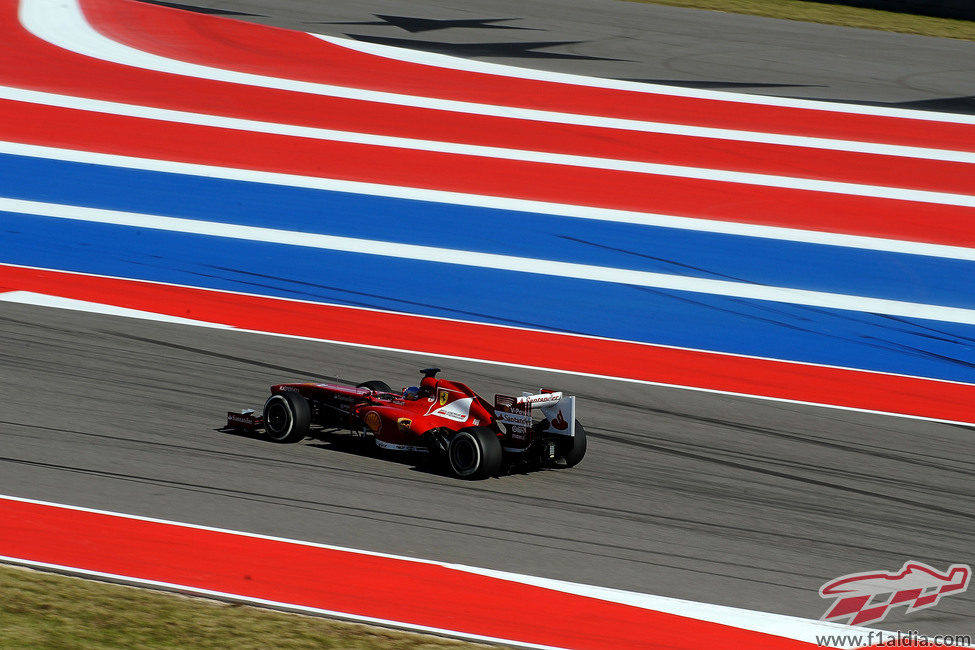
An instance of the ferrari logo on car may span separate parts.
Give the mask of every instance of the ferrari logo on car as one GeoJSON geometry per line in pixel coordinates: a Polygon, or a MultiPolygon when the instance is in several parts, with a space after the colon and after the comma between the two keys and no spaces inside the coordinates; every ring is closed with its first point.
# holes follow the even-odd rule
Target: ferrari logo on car
{"type": "Polygon", "coordinates": [[[412,422],[412,420],[408,418],[398,418],[397,423],[398,428],[403,434],[409,433],[412,422]]]}
{"type": "Polygon", "coordinates": [[[439,405],[444,406],[447,402],[449,398],[449,395],[447,391],[441,390],[439,393],[439,405]]]}

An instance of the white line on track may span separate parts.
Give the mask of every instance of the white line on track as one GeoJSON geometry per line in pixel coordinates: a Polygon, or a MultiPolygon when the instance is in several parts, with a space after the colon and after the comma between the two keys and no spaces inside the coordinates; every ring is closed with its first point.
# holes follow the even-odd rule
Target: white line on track
{"type": "Polygon", "coordinates": [[[358,194],[559,216],[564,217],[752,237],[907,254],[975,261],[975,248],[771,226],[565,204],[343,180],[152,159],[0,141],[0,154],[6,154],[158,172],[358,194]]]}
{"type": "MultiPolygon", "coordinates": [[[[23,26],[37,37],[63,49],[87,56],[128,66],[197,78],[311,94],[455,112],[555,123],[673,134],[861,152],[971,162],[970,152],[950,152],[934,149],[928,154],[924,148],[752,132],[680,125],[512,107],[368,90],[259,75],[206,66],[173,59],[146,52],[112,40],[97,32],[87,21],[75,0],[20,0],[20,19],[23,26]]],[[[918,119],[926,119],[929,114],[921,111],[904,111],[917,114],[918,119]]],[[[849,105],[842,105],[845,112],[851,112],[849,105]]]]}
{"type": "Polygon", "coordinates": [[[502,271],[653,288],[867,313],[975,325],[975,310],[956,307],[711,279],[473,251],[242,225],[39,202],[8,198],[1,198],[0,210],[28,215],[250,241],[428,262],[502,271]]]}
{"type": "MultiPolygon", "coordinates": [[[[975,116],[952,113],[841,103],[827,101],[745,94],[728,91],[697,89],[595,77],[524,68],[476,60],[325,35],[308,33],[312,36],[334,45],[376,56],[442,68],[524,79],[658,95],[666,95],[722,101],[853,114],[966,124],[975,124],[975,116]]],[[[716,110],[734,110],[728,106],[716,110]]]]}
{"type": "Polygon", "coordinates": [[[27,291],[15,290],[0,293],[0,302],[9,302],[27,305],[57,308],[116,317],[134,318],[144,320],[217,329],[236,329],[231,326],[206,321],[202,321],[159,313],[121,307],[107,304],[48,295],[41,293],[27,291]]]}
{"type": "MultiPolygon", "coordinates": [[[[181,324],[217,329],[232,329],[238,332],[404,354],[472,363],[585,377],[601,380],[629,383],[798,405],[956,425],[971,426],[975,423],[971,422],[786,398],[703,387],[585,372],[545,366],[538,366],[419,350],[409,349],[243,328],[202,321],[189,321],[181,324]]],[[[172,322],[167,315],[131,309],[119,309],[112,305],[73,299],[27,291],[0,292],[0,301],[52,308],[165,322],[172,322]]],[[[804,366],[830,368],[862,374],[865,379],[872,375],[885,375],[911,378],[948,385],[971,385],[961,382],[813,363],[792,361],[655,344],[637,343],[631,341],[627,343],[668,349],[687,350],[724,357],[750,358],[800,367],[804,366]]],[[[262,298],[269,296],[228,291],[220,291],[203,287],[183,287],[196,290],[262,298]]],[[[547,334],[588,339],[615,340],[585,335],[571,335],[558,332],[544,332],[547,334]]],[[[52,269],[41,269],[74,275],[120,279],[102,275],[68,272],[52,269]]],[[[467,321],[408,314],[412,318],[459,322],[467,321]]],[[[173,287],[184,286],[168,283],[138,280],[134,282],[173,287]]],[[[529,329],[516,327],[477,323],[483,326],[513,329],[529,329]]],[[[286,302],[321,304],[308,301],[274,298],[286,302]]],[[[350,309],[345,305],[327,304],[326,306],[350,309]]],[[[382,310],[363,308],[350,308],[387,313],[382,310]]]]}
{"type": "MultiPolygon", "coordinates": [[[[284,304],[292,303],[399,316],[406,315],[414,319],[474,325],[491,329],[536,332],[557,337],[565,337],[569,346],[569,340],[582,340],[619,342],[655,348],[709,354],[727,358],[752,359],[794,366],[824,368],[860,373],[865,376],[878,375],[909,378],[952,385],[975,386],[974,383],[818,363],[794,361],[738,353],[724,352],[655,343],[647,343],[587,334],[571,333],[505,324],[499,324],[439,316],[415,314],[374,307],[355,306],[294,298],[287,298],[223,289],[217,289],[164,282],[6,263],[0,263],[0,272],[7,267],[61,274],[74,277],[85,277],[118,280],[143,285],[189,289],[223,295],[229,295],[278,301],[284,304]]],[[[101,313],[105,305],[26,291],[13,290],[0,295],[9,296],[8,301],[101,313]]],[[[665,386],[675,385],[584,373],[463,357],[436,355],[441,357],[514,367],[546,370],[600,378],[665,386]]],[[[128,316],[153,319],[164,315],[122,308],[128,316]]],[[[427,354],[426,352],[357,344],[349,345],[415,354],[427,354]]],[[[224,325],[189,319],[181,319],[193,325],[224,328],[224,325]]],[[[710,391],[724,394],[753,397],[747,394],[710,391]]],[[[278,334],[254,330],[255,333],[279,336],[278,334]]],[[[298,336],[280,335],[295,338],[307,338],[298,336]]],[[[863,411],[873,413],[886,413],[877,411],[863,411]]],[[[814,403],[794,402],[802,404],[814,403]]],[[[931,420],[941,422],[947,420],[931,420]]]]}
{"type": "MultiPolygon", "coordinates": [[[[0,86],[0,99],[4,99],[95,112],[180,123],[331,141],[468,156],[668,176],[792,189],[975,207],[975,196],[793,177],[595,157],[380,135],[257,121],[74,97],[0,86]]],[[[975,162],[975,154],[969,154],[970,162],[975,162]]]]}
{"type": "Polygon", "coordinates": [[[975,207],[975,196],[969,195],[765,174],[594,157],[379,135],[263,122],[78,98],[0,87],[0,98],[90,111],[181,123],[307,138],[321,140],[467,156],[665,176],[770,187],[970,207],[975,207]]]}
{"type": "MultiPolygon", "coordinates": [[[[811,643],[815,643],[817,636],[832,634],[848,634],[858,628],[828,622],[743,609],[557,580],[459,564],[447,563],[376,552],[173,521],[0,494],[1,499],[168,525],[199,530],[210,531],[316,548],[437,566],[453,570],[515,582],[650,610],[811,643]]],[[[15,558],[0,556],[0,560],[35,565],[39,568],[72,569],[38,562],[31,563],[15,558]]],[[[89,571],[83,571],[93,577],[118,578],[124,577],[89,571]]],[[[245,598],[218,592],[208,592],[217,597],[230,596],[241,601],[245,598]]],[[[341,613],[319,610],[315,613],[347,617],[341,613]]],[[[398,622],[369,619],[372,621],[402,627],[398,622]]],[[[448,631],[426,628],[427,631],[454,634],[448,631]]],[[[257,601],[272,606],[289,605],[257,601]]],[[[174,587],[165,583],[155,583],[155,586],[174,587]]],[[[152,584],[151,580],[137,580],[144,584],[152,584]]],[[[202,594],[208,591],[196,589],[202,594]]],[[[420,626],[408,626],[415,630],[420,626]]]]}
{"type": "Polygon", "coordinates": [[[967,207],[975,207],[975,196],[969,195],[793,177],[726,170],[573,155],[408,138],[271,123],[131,105],[57,96],[39,97],[40,93],[3,88],[0,97],[9,99],[30,94],[31,99],[19,100],[91,111],[215,127],[383,147],[545,164],[598,169],[730,183],[735,183],[798,190],[967,207]]]}

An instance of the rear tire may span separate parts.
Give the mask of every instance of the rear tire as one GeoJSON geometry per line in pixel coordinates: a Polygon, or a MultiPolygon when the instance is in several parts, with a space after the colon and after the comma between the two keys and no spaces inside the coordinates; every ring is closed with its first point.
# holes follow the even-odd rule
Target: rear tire
{"type": "Polygon", "coordinates": [[[448,461],[451,470],[457,477],[468,480],[480,480],[496,475],[500,469],[502,462],[502,446],[497,434],[491,429],[484,427],[470,427],[458,431],[450,440],[447,451],[448,461]]]}
{"type": "Polygon", "coordinates": [[[273,395],[266,401],[263,412],[265,437],[273,442],[282,443],[293,443],[304,439],[308,433],[311,416],[310,407],[306,399],[296,392],[282,392],[273,395]]]}
{"type": "Polygon", "coordinates": [[[562,458],[566,468],[575,466],[582,460],[586,453],[587,447],[587,441],[585,429],[577,419],[575,422],[575,435],[571,437],[566,437],[559,445],[562,458]]]}
{"type": "Polygon", "coordinates": [[[386,382],[379,380],[370,380],[356,385],[356,388],[367,388],[374,391],[391,393],[394,392],[386,382]]]}

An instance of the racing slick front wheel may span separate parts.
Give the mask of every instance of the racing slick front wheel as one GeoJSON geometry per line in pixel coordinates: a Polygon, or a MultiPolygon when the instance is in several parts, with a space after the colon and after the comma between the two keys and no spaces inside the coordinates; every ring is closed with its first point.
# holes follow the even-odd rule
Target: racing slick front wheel
{"type": "Polygon", "coordinates": [[[572,467],[581,462],[586,452],[587,446],[586,431],[577,419],[575,422],[575,435],[571,437],[567,437],[559,442],[559,454],[562,458],[565,467],[572,467]]]}
{"type": "Polygon", "coordinates": [[[491,429],[484,427],[470,427],[458,431],[450,440],[447,450],[448,462],[453,473],[460,478],[471,480],[477,480],[487,478],[498,473],[502,462],[502,446],[497,434],[491,429]]]}
{"type": "Polygon", "coordinates": [[[305,438],[308,432],[311,416],[310,407],[306,399],[296,392],[282,392],[273,395],[266,401],[263,412],[265,435],[271,441],[281,443],[290,443],[297,442],[305,438]]]}
{"type": "Polygon", "coordinates": [[[372,380],[363,382],[356,385],[356,388],[366,388],[374,391],[391,393],[394,392],[386,382],[379,380],[372,380]]]}

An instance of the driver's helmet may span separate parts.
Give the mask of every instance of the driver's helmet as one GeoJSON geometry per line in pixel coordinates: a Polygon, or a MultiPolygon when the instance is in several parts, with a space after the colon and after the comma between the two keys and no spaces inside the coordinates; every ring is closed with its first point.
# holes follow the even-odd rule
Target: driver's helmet
{"type": "Polygon", "coordinates": [[[403,397],[407,400],[415,400],[419,399],[420,395],[420,391],[419,387],[413,386],[404,389],[403,397]]]}

